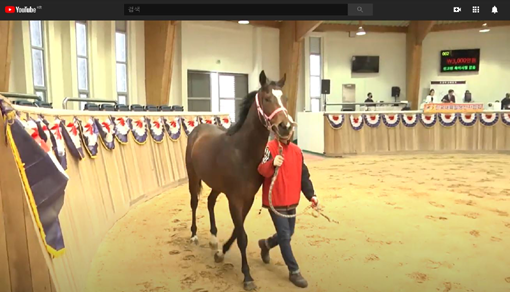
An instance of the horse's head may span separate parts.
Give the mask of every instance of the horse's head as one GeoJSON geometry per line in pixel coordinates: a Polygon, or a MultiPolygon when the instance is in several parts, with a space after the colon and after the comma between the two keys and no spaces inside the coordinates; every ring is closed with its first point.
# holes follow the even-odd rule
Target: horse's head
{"type": "Polygon", "coordinates": [[[285,83],[286,77],[286,73],[282,79],[276,82],[268,80],[263,70],[260,74],[259,79],[261,87],[257,94],[256,99],[258,113],[262,122],[267,129],[272,131],[281,138],[286,139],[290,138],[295,123],[285,107],[286,100],[283,100],[282,94],[282,89],[285,83]]]}

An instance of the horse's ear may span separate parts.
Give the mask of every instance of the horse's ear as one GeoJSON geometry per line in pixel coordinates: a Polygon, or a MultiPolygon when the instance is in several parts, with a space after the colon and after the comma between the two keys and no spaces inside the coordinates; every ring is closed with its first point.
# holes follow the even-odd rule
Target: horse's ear
{"type": "Polygon", "coordinates": [[[278,87],[282,88],[285,84],[286,78],[286,73],[285,73],[282,79],[277,82],[278,87]]]}
{"type": "Polygon", "coordinates": [[[259,76],[259,80],[261,87],[264,87],[267,83],[267,78],[265,74],[264,70],[262,70],[259,76]]]}

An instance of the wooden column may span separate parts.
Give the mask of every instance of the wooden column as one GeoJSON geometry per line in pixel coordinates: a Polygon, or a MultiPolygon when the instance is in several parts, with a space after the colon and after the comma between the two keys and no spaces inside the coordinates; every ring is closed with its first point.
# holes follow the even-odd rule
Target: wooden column
{"type": "Polygon", "coordinates": [[[13,21],[0,21],[0,83],[0,92],[5,92],[9,91],[10,66],[11,64],[12,41],[13,21]]]}
{"type": "Polygon", "coordinates": [[[169,98],[171,82],[174,48],[176,32],[176,21],[144,21],[145,39],[145,67],[146,89],[146,103],[157,106],[169,104],[169,98]]]}
{"type": "Polygon", "coordinates": [[[411,104],[411,108],[414,110],[418,109],[419,105],[420,85],[421,61],[422,53],[422,42],[434,25],[435,21],[411,21],[409,25],[406,37],[406,98],[411,104]]]}

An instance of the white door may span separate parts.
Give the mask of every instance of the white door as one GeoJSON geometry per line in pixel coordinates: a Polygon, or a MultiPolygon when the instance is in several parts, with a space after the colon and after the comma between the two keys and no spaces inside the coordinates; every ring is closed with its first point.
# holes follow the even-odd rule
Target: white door
{"type": "MultiPolygon", "coordinates": [[[[354,103],[356,102],[355,95],[356,97],[355,92],[356,88],[355,84],[343,84],[342,87],[342,103],[354,103]]],[[[342,108],[345,109],[350,109],[355,110],[355,106],[353,105],[343,105],[342,108]]]]}

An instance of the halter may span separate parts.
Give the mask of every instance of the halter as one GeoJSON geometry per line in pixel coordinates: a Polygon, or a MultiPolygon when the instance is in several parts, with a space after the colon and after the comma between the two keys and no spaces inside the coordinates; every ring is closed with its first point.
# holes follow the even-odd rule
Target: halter
{"type": "Polygon", "coordinates": [[[270,131],[271,131],[273,126],[274,126],[271,122],[272,118],[278,113],[283,111],[288,117],[288,113],[286,108],[280,105],[281,106],[276,109],[268,116],[265,114],[260,105],[259,98],[257,93],[255,98],[256,100],[257,111],[259,116],[259,119],[261,119],[264,126],[265,127],[270,131]]]}

